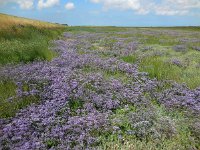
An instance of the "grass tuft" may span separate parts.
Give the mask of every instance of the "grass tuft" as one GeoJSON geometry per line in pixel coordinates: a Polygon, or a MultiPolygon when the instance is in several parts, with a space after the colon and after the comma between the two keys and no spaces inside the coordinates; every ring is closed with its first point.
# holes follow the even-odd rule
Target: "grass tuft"
{"type": "Polygon", "coordinates": [[[137,60],[137,56],[135,55],[129,55],[127,56],[123,56],[121,59],[126,62],[129,63],[135,63],[137,60]]]}
{"type": "Polygon", "coordinates": [[[5,81],[0,81],[0,118],[9,118],[15,116],[16,112],[21,109],[33,103],[38,103],[39,101],[39,96],[34,96],[28,95],[30,96],[25,96],[18,98],[15,97],[16,95],[16,91],[17,87],[15,83],[13,81],[9,80],[3,80],[5,81]],[[12,99],[7,99],[11,97],[13,97],[12,99]]]}
{"type": "Polygon", "coordinates": [[[35,60],[50,60],[57,55],[56,54],[56,53],[49,49],[50,42],[49,41],[55,38],[62,33],[65,29],[65,28],[59,25],[52,24],[48,23],[39,22],[31,20],[26,20],[26,19],[9,16],[1,15],[0,13],[0,24],[1,22],[0,29],[0,65],[4,65],[10,63],[14,63],[14,64],[22,62],[24,63],[31,62],[35,60]],[[4,24],[10,24],[5,28],[4,24]],[[19,24],[15,22],[19,22],[20,24],[19,24]],[[21,23],[20,22],[21,19],[21,23]]]}

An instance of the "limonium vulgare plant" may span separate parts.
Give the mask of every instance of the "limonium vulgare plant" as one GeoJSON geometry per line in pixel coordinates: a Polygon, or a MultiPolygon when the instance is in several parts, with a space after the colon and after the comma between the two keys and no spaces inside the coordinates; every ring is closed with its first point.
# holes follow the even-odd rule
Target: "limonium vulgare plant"
{"type": "MultiPolygon", "coordinates": [[[[7,121],[1,120],[1,129],[0,147],[4,149],[11,149],[15,150],[26,149],[94,149],[103,143],[103,138],[109,138],[109,135],[117,135],[118,139],[125,133],[141,140],[151,138],[160,138],[164,135],[168,138],[173,137],[176,133],[176,128],[173,121],[168,118],[160,118],[155,115],[156,111],[152,105],[152,101],[156,100],[158,104],[171,108],[177,107],[186,109],[196,113],[200,113],[200,91],[198,88],[193,90],[184,85],[169,81],[169,88],[164,88],[161,81],[149,78],[147,73],[138,71],[138,60],[133,63],[128,63],[120,59],[122,56],[126,56],[135,52],[140,42],[120,43],[121,39],[115,38],[118,43],[104,43],[104,41],[97,46],[95,42],[101,40],[104,35],[95,33],[74,34],[66,33],[64,35],[65,40],[60,40],[54,41],[55,46],[54,50],[60,55],[50,62],[34,62],[30,64],[20,64],[16,66],[6,66],[2,68],[0,76],[10,78],[14,81],[17,87],[15,98],[30,95],[35,95],[39,96],[41,100],[39,104],[33,104],[19,111],[16,116],[7,121]],[[118,74],[122,74],[127,78],[126,82],[111,76],[118,74]],[[125,117],[115,116],[119,110],[124,110],[125,117]],[[90,47],[95,45],[100,51],[91,50],[90,47]],[[23,89],[24,82],[29,88],[25,92],[23,89]],[[105,46],[107,51],[100,49],[101,45],[105,46]],[[123,121],[127,123],[127,128],[122,125],[123,121]],[[94,68],[94,70],[84,71],[88,68],[94,68]],[[112,75],[107,79],[104,74],[112,75]],[[103,54],[110,57],[101,57],[103,54]],[[131,111],[126,113],[129,109],[131,111]]],[[[6,100],[11,101],[14,97],[11,97],[6,100]]]]}

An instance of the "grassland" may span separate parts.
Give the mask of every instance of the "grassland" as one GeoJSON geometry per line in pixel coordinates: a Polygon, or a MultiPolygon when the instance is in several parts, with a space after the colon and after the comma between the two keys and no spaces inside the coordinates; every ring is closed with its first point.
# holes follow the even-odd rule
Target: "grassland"
{"type": "Polygon", "coordinates": [[[50,43],[51,40],[57,37],[63,32],[65,28],[63,26],[55,24],[48,23],[37,21],[21,18],[0,14],[0,65],[2,65],[10,63],[18,63],[23,62],[25,63],[30,62],[36,60],[50,60],[56,55],[55,52],[54,52],[49,49],[50,43]]]}
{"type": "MultiPolygon", "coordinates": [[[[57,38],[64,32],[65,28],[63,25],[55,24],[28,19],[2,14],[0,14],[0,67],[10,64],[15,65],[19,63],[30,63],[34,61],[49,61],[56,56],[58,55],[53,51],[49,48],[53,46],[51,42],[52,40],[57,38]]],[[[16,95],[16,86],[12,80],[13,79],[0,79],[0,117],[9,117],[15,115],[16,111],[32,103],[38,102],[38,97],[26,97],[22,99],[15,99],[12,103],[5,101],[8,97],[16,95]]]]}
{"type": "Polygon", "coordinates": [[[33,26],[39,28],[47,28],[62,27],[61,25],[57,24],[56,24],[45,22],[35,20],[24,18],[13,16],[8,15],[4,14],[0,14],[0,16],[1,20],[0,18],[1,29],[5,29],[15,26],[33,26]]]}
{"type": "MultiPolygon", "coordinates": [[[[84,39],[82,39],[82,44],[76,46],[80,55],[85,55],[90,54],[99,56],[103,59],[115,58],[115,59],[124,61],[130,64],[138,64],[139,70],[142,72],[147,72],[150,78],[163,82],[167,80],[181,84],[185,84],[189,89],[197,89],[200,85],[200,80],[199,75],[200,71],[199,67],[200,61],[200,54],[199,50],[200,42],[200,33],[199,27],[161,28],[128,28],[106,27],[69,27],[67,30],[75,36],[81,34],[79,33],[86,34],[84,39]],[[90,34],[86,36],[88,32],[90,34]]],[[[128,116],[130,112],[136,113],[135,107],[124,108],[116,110],[114,115],[111,118],[120,122],[112,122],[112,126],[117,126],[121,128],[122,132],[114,134],[99,135],[102,140],[103,149],[144,150],[148,149],[157,150],[171,150],[178,149],[183,150],[196,149],[200,148],[199,138],[200,134],[197,125],[199,121],[199,114],[195,115],[191,112],[177,106],[173,109],[166,108],[156,100],[152,99],[152,103],[155,110],[156,121],[160,120],[164,121],[160,127],[162,128],[163,132],[172,134],[173,122],[176,129],[176,135],[171,137],[166,137],[169,135],[165,135],[158,140],[150,135],[145,136],[147,137],[141,139],[136,136],[129,135],[126,131],[131,131],[131,120],[128,116]]],[[[130,84],[135,81],[121,71],[109,71],[106,69],[96,69],[99,67],[88,67],[83,68],[84,73],[101,73],[106,80],[113,79],[121,80],[125,84],[130,84]]],[[[159,90],[167,89],[171,87],[171,84],[164,83],[159,90]]],[[[141,115],[146,111],[146,108],[142,108],[141,115]]],[[[175,100],[175,95],[170,98],[175,100]]]]}
{"type": "Polygon", "coordinates": [[[68,27],[68,31],[72,31],[72,32],[77,34],[82,31],[86,32],[95,33],[107,33],[108,37],[97,42],[92,48],[97,51],[101,49],[107,49],[112,50],[113,48],[113,53],[104,51],[101,56],[110,56],[116,52],[114,47],[117,42],[114,38],[125,38],[124,43],[129,43],[132,41],[139,43],[137,49],[129,55],[121,58],[123,61],[131,63],[135,63],[136,60],[140,62],[140,71],[148,72],[151,78],[164,79],[173,80],[179,83],[185,83],[191,88],[197,88],[200,84],[200,79],[198,75],[199,73],[200,55],[199,51],[200,43],[199,39],[200,37],[199,33],[200,29],[199,27],[185,27],[147,28],[138,28],[98,27],[68,27]],[[125,32],[121,35],[120,32],[125,32]]]}
{"type": "Polygon", "coordinates": [[[44,149],[59,148],[63,146],[71,149],[92,148],[106,149],[139,150],[198,150],[200,147],[200,123],[199,108],[200,64],[200,27],[148,28],[99,27],[70,27],[64,28],[58,25],[33,21],[25,19],[24,24],[19,24],[20,18],[11,17],[3,15],[13,21],[12,25],[5,28],[7,25],[2,26],[0,38],[1,46],[0,63],[5,66],[4,71],[8,68],[7,63],[14,63],[10,70],[18,63],[23,63],[16,67],[16,71],[9,71],[0,82],[0,118],[13,118],[13,122],[8,126],[5,127],[5,134],[8,141],[3,144],[4,147],[19,147],[25,143],[23,140],[30,142],[29,149],[35,149],[39,147],[44,149]],[[63,37],[60,37],[56,45],[60,51],[61,57],[47,47],[52,46],[49,41],[59,36],[64,31],[66,32],[63,37]],[[17,137],[30,137],[35,136],[35,138],[27,138],[22,140],[21,145],[15,144],[21,141],[8,137],[11,133],[17,137]],[[33,62],[37,60],[48,60],[48,66],[45,62],[35,66],[33,62]],[[31,94],[33,85],[40,93],[31,94]],[[57,55],[57,57],[55,61],[50,60],[57,55]],[[30,105],[29,109],[24,109],[30,105]],[[27,67],[31,69],[28,72],[27,67]]]}

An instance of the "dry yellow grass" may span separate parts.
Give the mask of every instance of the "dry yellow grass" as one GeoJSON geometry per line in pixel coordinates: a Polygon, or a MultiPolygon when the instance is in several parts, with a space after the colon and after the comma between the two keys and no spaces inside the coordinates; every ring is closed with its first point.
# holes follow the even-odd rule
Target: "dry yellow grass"
{"type": "Polygon", "coordinates": [[[1,14],[0,12],[0,29],[3,29],[8,28],[12,26],[25,25],[30,25],[40,28],[48,28],[57,27],[61,27],[62,25],[52,23],[44,22],[41,21],[28,19],[14,16],[7,15],[5,14],[1,14]]]}

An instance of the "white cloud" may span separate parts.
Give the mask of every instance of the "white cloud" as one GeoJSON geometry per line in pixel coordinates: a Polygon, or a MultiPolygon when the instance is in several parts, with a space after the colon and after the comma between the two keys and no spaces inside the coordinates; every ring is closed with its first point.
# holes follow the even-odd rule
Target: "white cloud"
{"type": "Polygon", "coordinates": [[[199,8],[200,6],[200,0],[165,0],[166,4],[169,4],[170,6],[170,3],[175,6],[183,9],[195,8],[199,8]]]}
{"type": "Polygon", "coordinates": [[[29,9],[33,8],[33,0],[18,0],[17,4],[18,3],[20,7],[20,8],[25,9],[29,9]]]}
{"type": "Polygon", "coordinates": [[[38,8],[40,9],[45,8],[52,7],[59,4],[59,0],[49,0],[43,1],[45,0],[39,0],[38,3],[38,8]]]}
{"type": "Polygon", "coordinates": [[[123,10],[130,9],[136,10],[140,8],[140,0],[90,0],[91,2],[96,3],[103,3],[104,10],[105,9],[115,8],[123,10]]]}
{"type": "Polygon", "coordinates": [[[75,8],[74,3],[70,2],[68,2],[65,6],[65,7],[67,10],[71,10],[75,8]]]}
{"type": "Polygon", "coordinates": [[[14,3],[18,4],[21,9],[29,9],[33,8],[33,4],[34,0],[0,0],[0,5],[4,5],[8,3],[14,3]]]}
{"type": "Polygon", "coordinates": [[[159,15],[183,15],[187,14],[192,13],[193,9],[200,9],[200,0],[161,0],[159,3],[154,0],[89,0],[93,3],[102,3],[103,5],[103,9],[106,10],[116,8],[114,9],[127,10],[132,10],[137,13],[140,14],[144,14],[153,13],[159,15]]]}
{"type": "Polygon", "coordinates": [[[184,15],[188,13],[188,10],[177,10],[171,9],[167,7],[157,7],[159,8],[155,9],[155,14],[160,15],[166,15],[170,16],[175,15],[184,15]]]}
{"type": "MultiPolygon", "coordinates": [[[[34,0],[0,0],[0,5],[4,5],[10,3],[14,3],[18,4],[21,9],[29,9],[33,8],[34,2],[34,0]]],[[[60,0],[37,0],[38,4],[37,2],[37,7],[40,9],[45,8],[52,7],[56,5],[58,5],[60,0]]]]}
{"type": "Polygon", "coordinates": [[[163,0],[161,4],[157,5],[155,3],[154,8],[154,10],[157,15],[184,15],[192,13],[193,9],[200,9],[200,1],[198,0],[163,0]]]}
{"type": "Polygon", "coordinates": [[[99,3],[101,1],[99,0],[89,0],[94,3],[99,3]]]}

